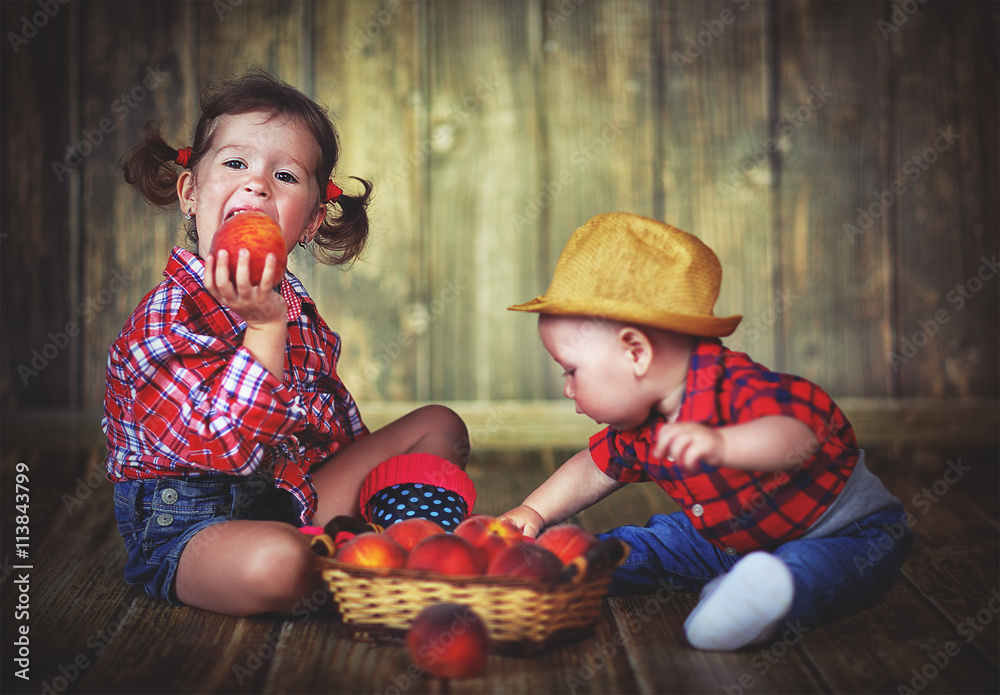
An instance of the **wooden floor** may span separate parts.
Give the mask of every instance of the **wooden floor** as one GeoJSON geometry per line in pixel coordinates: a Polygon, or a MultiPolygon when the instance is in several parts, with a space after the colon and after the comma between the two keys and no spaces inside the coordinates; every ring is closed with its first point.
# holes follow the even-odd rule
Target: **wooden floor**
{"type": "MultiPolygon", "coordinates": [[[[903,576],[887,597],[869,611],[800,634],[788,634],[769,645],[734,653],[700,653],[686,644],[681,623],[694,604],[693,595],[681,594],[658,600],[641,596],[607,599],[593,635],[537,658],[492,656],[482,676],[451,683],[416,674],[402,648],[351,641],[334,613],[304,610],[287,620],[272,616],[238,619],[162,604],[127,586],[122,579],[123,545],[116,532],[111,505],[112,486],[101,477],[102,448],[67,444],[57,431],[42,439],[48,446],[18,444],[25,438],[7,428],[3,442],[2,561],[2,693],[422,693],[429,692],[560,693],[996,693],[1000,688],[1000,589],[998,511],[998,450],[991,448],[885,446],[869,451],[869,463],[911,511],[917,543],[903,576]],[[15,544],[15,473],[26,470],[30,489],[30,555],[18,560],[15,544]],[[25,631],[27,663],[16,663],[25,631]],[[26,667],[27,682],[16,675],[26,667]]],[[[479,489],[478,512],[496,514],[514,505],[559,463],[566,452],[479,452],[475,453],[469,469],[479,489]]],[[[675,509],[657,488],[633,484],[584,514],[577,520],[595,532],[622,523],[643,523],[652,512],[675,509]]]]}

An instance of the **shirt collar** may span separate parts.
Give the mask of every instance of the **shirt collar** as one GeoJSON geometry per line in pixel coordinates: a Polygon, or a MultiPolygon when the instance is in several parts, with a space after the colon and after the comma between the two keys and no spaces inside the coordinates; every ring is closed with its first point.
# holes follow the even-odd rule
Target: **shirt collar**
{"type": "Polygon", "coordinates": [[[701,369],[706,369],[717,363],[720,359],[725,349],[720,339],[716,338],[705,338],[699,337],[695,339],[692,353],[691,372],[701,369]]]}
{"type": "Polygon", "coordinates": [[[693,346],[686,387],[680,406],[679,420],[692,420],[694,411],[715,413],[715,394],[717,383],[726,371],[721,363],[726,349],[719,338],[697,338],[693,346]]]}
{"type": "MultiPolygon", "coordinates": [[[[163,275],[177,282],[194,301],[207,319],[220,331],[241,331],[245,326],[243,319],[227,307],[221,305],[207,292],[203,281],[205,266],[203,260],[188,250],[180,247],[174,247],[163,275]]],[[[315,311],[315,305],[298,279],[287,270],[278,288],[285,300],[288,307],[286,317],[288,322],[294,322],[299,318],[305,308],[315,311]]]]}
{"type": "MultiPolygon", "coordinates": [[[[691,360],[685,384],[685,389],[678,407],[678,413],[674,420],[689,420],[694,398],[703,393],[713,394],[716,381],[720,373],[716,365],[721,359],[723,353],[726,349],[718,338],[696,338],[691,353],[691,360]]],[[[657,423],[669,423],[667,416],[653,407],[646,419],[636,430],[655,432],[657,423]]]]}

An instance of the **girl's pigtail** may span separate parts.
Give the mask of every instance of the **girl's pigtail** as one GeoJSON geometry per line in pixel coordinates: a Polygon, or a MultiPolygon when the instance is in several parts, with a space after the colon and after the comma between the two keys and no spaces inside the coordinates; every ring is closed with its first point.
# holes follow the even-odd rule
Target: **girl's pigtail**
{"type": "Polygon", "coordinates": [[[176,185],[178,177],[178,166],[190,167],[190,149],[176,150],[165,141],[161,133],[159,123],[155,121],[147,121],[138,142],[125,153],[119,163],[127,183],[133,185],[151,204],[164,208],[172,207],[178,200],[176,185]]]}
{"type": "Polygon", "coordinates": [[[335,217],[327,216],[313,240],[314,244],[313,251],[317,259],[322,263],[329,265],[349,264],[358,258],[365,249],[369,234],[369,221],[367,209],[372,193],[373,186],[369,181],[355,177],[351,177],[361,183],[365,191],[356,197],[343,192],[332,202],[340,208],[341,214],[335,217]]]}

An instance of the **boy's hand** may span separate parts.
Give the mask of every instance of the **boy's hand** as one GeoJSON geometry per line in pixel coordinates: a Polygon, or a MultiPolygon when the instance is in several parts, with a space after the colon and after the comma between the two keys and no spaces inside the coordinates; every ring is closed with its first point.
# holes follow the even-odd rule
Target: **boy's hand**
{"type": "Polygon", "coordinates": [[[255,286],[249,283],[249,253],[241,249],[235,278],[230,278],[227,250],[219,250],[217,257],[210,255],[205,259],[205,287],[215,299],[232,310],[245,320],[250,328],[258,328],[271,323],[284,325],[287,309],[287,305],[282,295],[272,290],[281,278],[277,276],[277,257],[273,254],[268,254],[260,284],[255,286]]]}
{"type": "Polygon", "coordinates": [[[684,422],[661,424],[657,429],[652,453],[655,458],[665,458],[688,469],[693,469],[699,460],[710,465],[719,466],[724,463],[726,455],[725,440],[718,430],[699,423],[684,422]]]}
{"type": "Polygon", "coordinates": [[[522,505],[501,515],[499,519],[507,521],[519,529],[522,534],[531,538],[535,538],[544,526],[544,520],[540,514],[529,506],[522,505]]]}

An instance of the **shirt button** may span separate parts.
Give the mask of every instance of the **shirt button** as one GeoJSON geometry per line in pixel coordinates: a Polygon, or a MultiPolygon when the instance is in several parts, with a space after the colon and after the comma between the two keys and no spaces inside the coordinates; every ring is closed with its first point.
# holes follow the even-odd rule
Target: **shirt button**
{"type": "Polygon", "coordinates": [[[169,504],[175,504],[178,500],[179,496],[176,490],[171,488],[167,488],[169,489],[164,489],[161,493],[161,498],[164,503],[169,504]]]}
{"type": "Polygon", "coordinates": [[[698,517],[702,516],[704,512],[702,505],[696,504],[692,506],[691,510],[694,515],[698,517]]]}
{"type": "Polygon", "coordinates": [[[725,547],[725,552],[730,555],[736,555],[738,551],[733,547],[725,547]]]}
{"type": "Polygon", "coordinates": [[[157,517],[157,524],[161,526],[168,526],[172,524],[173,520],[173,516],[165,513],[161,514],[157,517]]]}

